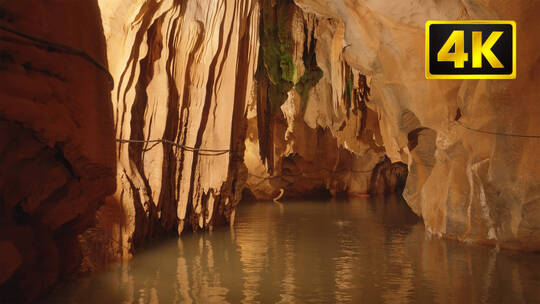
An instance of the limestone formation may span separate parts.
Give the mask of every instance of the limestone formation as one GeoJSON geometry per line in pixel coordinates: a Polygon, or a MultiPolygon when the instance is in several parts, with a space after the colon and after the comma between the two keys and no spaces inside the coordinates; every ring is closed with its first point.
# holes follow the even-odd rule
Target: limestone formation
{"type": "Polygon", "coordinates": [[[117,191],[98,212],[95,225],[82,236],[84,268],[90,270],[118,256],[129,256],[146,241],[169,232],[192,230],[211,230],[214,225],[233,222],[235,209],[246,186],[257,198],[272,199],[284,188],[284,198],[314,195],[393,191],[393,185],[373,186],[372,170],[385,159],[376,113],[365,106],[369,96],[368,79],[347,64],[342,56],[343,24],[336,19],[324,19],[302,11],[291,1],[142,1],[99,1],[107,45],[109,69],[115,81],[112,97],[118,154],[117,191]]]}
{"type": "Polygon", "coordinates": [[[0,205],[0,301],[13,294],[32,299],[49,288],[58,278],[78,270],[92,271],[111,260],[132,255],[144,243],[165,234],[193,230],[212,230],[215,225],[234,224],[235,210],[244,193],[260,199],[339,195],[362,195],[386,193],[401,189],[406,178],[404,196],[412,210],[422,218],[430,234],[526,250],[540,250],[540,138],[539,73],[540,55],[535,37],[540,30],[540,1],[470,0],[383,1],[377,0],[112,0],[31,2],[25,1],[0,1],[0,205]],[[516,80],[426,80],[424,76],[424,27],[426,20],[458,20],[462,19],[505,19],[517,21],[518,61],[516,80]]]}
{"type": "Polygon", "coordinates": [[[204,229],[209,231],[216,224],[229,222],[240,197],[246,174],[243,158],[247,105],[254,91],[254,75],[257,64],[259,11],[258,2],[250,0],[204,1],[147,1],[99,0],[107,43],[110,70],[116,82],[112,95],[117,139],[126,140],[117,144],[118,163],[117,192],[107,200],[96,232],[114,239],[106,245],[127,256],[145,241],[169,232],[204,229]],[[110,216],[110,211],[124,216],[118,217],[110,216]],[[160,139],[164,142],[142,142],[160,139]]]}
{"type": "Polygon", "coordinates": [[[369,79],[350,66],[343,57],[344,43],[344,24],[339,19],[322,17],[303,11],[291,1],[262,1],[260,30],[261,36],[260,58],[257,76],[257,103],[250,106],[245,162],[250,174],[246,186],[258,199],[269,199],[275,197],[283,187],[285,198],[328,195],[377,193],[395,191],[395,185],[378,187],[372,184],[372,172],[377,164],[384,162],[385,154],[376,113],[365,105],[369,100],[369,79]]]}
{"type": "Polygon", "coordinates": [[[4,303],[22,299],[31,300],[48,289],[58,278],[77,270],[81,261],[81,251],[77,238],[92,222],[98,208],[106,196],[114,192],[116,164],[115,160],[112,107],[109,94],[112,84],[106,71],[105,40],[103,35],[99,9],[95,1],[24,1],[0,1],[0,145],[0,302],[4,303]]]}
{"type": "Polygon", "coordinates": [[[540,27],[540,22],[536,15],[540,10],[540,3],[536,1],[434,1],[409,1],[295,0],[304,11],[321,17],[340,20],[344,25],[343,42],[343,57],[348,65],[370,79],[370,97],[367,107],[377,112],[386,154],[393,161],[408,162],[409,172],[404,195],[411,208],[422,217],[429,232],[466,241],[475,241],[522,249],[540,249],[540,178],[540,162],[538,156],[540,145],[539,101],[540,93],[537,87],[540,77],[538,66],[540,59],[536,37],[540,27]],[[517,24],[517,80],[426,80],[424,76],[424,25],[427,20],[456,20],[483,19],[515,20],[517,24]]]}

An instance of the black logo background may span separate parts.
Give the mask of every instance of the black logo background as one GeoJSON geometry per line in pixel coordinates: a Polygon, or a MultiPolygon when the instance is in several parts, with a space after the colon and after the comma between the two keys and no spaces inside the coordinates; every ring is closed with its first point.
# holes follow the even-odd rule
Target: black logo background
{"type": "MultiPolygon", "coordinates": [[[[512,26],[509,24],[431,24],[429,30],[429,69],[431,74],[436,75],[483,74],[512,74],[513,68],[512,54],[513,50],[512,42],[513,38],[512,26]],[[505,68],[493,68],[483,55],[482,58],[482,68],[472,68],[472,31],[482,31],[482,43],[486,40],[493,31],[503,31],[502,35],[491,49],[495,55],[505,68]],[[464,68],[454,68],[454,62],[448,61],[441,62],[437,61],[437,54],[454,30],[464,30],[464,35],[465,52],[469,54],[468,61],[465,62],[464,68]]],[[[455,51],[453,46],[451,52],[455,51]]]]}

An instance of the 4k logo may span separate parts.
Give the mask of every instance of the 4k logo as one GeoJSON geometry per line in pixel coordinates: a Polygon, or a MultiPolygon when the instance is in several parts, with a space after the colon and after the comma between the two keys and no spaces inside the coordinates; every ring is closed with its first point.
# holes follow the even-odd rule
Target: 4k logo
{"type": "Polygon", "coordinates": [[[427,79],[516,79],[516,25],[514,21],[427,21],[426,25],[425,58],[426,63],[425,74],[427,79]]]}

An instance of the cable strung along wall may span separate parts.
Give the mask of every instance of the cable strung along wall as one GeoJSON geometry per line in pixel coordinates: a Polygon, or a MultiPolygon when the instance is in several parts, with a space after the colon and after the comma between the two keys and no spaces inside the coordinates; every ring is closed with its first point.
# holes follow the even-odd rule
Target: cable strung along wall
{"type": "Polygon", "coordinates": [[[168,231],[181,231],[185,229],[211,229],[216,222],[234,221],[234,209],[239,200],[246,173],[243,164],[246,106],[253,90],[253,78],[257,61],[258,39],[258,4],[252,0],[204,1],[153,1],[137,2],[122,0],[100,1],[108,47],[109,66],[116,83],[112,98],[114,107],[117,140],[118,168],[118,190],[102,210],[101,221],[96,228],[113,239],[117,249],[126,254],[145,240],[168,231]],[[121,221],[107,214],[120,214],[121,221]]]}
{"type": "Polygon", "coordinates": [[[116,165],[114,145],[113,118],[110,96],[111,83],[106,70],[105,44],[97,1],[0,1],[0,238],[0,303],[13,303],[23,300],[30,302],[47,291],[58,280],[76,271],[81,261],[81,250],[77,236],[89,227],[105,197],[114,193],[116,165]]]}
{"type": "Polygon", "coordinates": [[[521,0],[511,1],[419,1],[337,0],[333,1],[294,0],[304,11],[343,21],[346,46],[343,56],[351,67],[370,77],[370,106],[376,111],[386,155],[393,161],[400,160],[408,164],[408,175],[403,195],[412,210],[421,216],[429,233],[465,241],[488,243],[516,249],[538,250],[540,245],[540,161],[538,157],[540,126],[540,92],[537,85],[540,81],[538,43],[533,37],[540,29],[540,21],[534,12],[540,11],[540,2],[521,0]],[[518,24],[517,37],[517,78],[513,80],[427,80],[424,74],[425,22],[429,20],[514,20],[518,24]]]}

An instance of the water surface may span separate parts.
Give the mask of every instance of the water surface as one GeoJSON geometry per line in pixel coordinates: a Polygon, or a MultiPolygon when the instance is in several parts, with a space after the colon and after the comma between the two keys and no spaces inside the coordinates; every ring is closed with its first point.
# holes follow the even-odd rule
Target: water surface
{"type": "Polygon", "coordinates": [[[186,234],[180,239],[168,239],[140,253],[132,260],[122,265],[113,265],[106,270],[61,286],[47,299],[46,303],[312,303],[540,303],[540,255],[501,250],[495,248],[470,245],[427,237],[423,225],[399,198],[389,198],[316,201],[242,203],[237,212],[237,222],[233,230],[223,228],[211,233],[186,234]]]}

